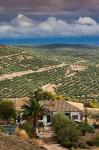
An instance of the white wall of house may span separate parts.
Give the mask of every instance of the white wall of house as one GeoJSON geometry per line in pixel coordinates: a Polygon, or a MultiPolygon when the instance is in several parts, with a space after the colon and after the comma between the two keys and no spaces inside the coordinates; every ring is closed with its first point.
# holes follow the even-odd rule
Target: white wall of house
{"type": "Polygon", "coordinates": [[[42,119],[43,120],[39,120],[39,121],[44,123],[45,126],[47,123],[47,116],[45,114],[42,119]]]}
{"type": "MultiPolygon", "coordinates": [[[[76,119],[76,120],[79,120],[79,121],[81,120],[81,113],[80,112],[64,112],[64,114],[69,113],[70,115],[70,118],[75,120],[76,119]],[[74,117],[77,117],[77,118],[74,117]],[[75,119],[74,119],[75,118],[75,119]]],[[[43,116],[43,120],[42,120],[44,122],[45,125],[47,124],[47,115],[45,115],[43,116]]],[[[52,119],[53,116],[56,114],[60,112],[53,112],[53,113],[49,113],[48,115],[50,115],[51,118],[52,119]]],[[[62,112],[63,113],[63,112],[62,112]]]]}
{"type": "MultiPolygon", "coordinates": [[[[79,112],[64,112],[64,114],[68,113],[67,114],[69,113],[72,120],[73,118],[73,116],[77,116],[78,117],[77,120],[81,120],[81,113],[79,112]]],[[[58,112],[53,112],[53,116],[54,115],[58,112]]],[[[63,112],[62,111],[62,113],[63,113],[63,112]]]]}
{"type": "Polygon", "coordinates": [[[73,120],[73,116],[74,117],[78,116],[77,120],[81,120],[81,113],[79,112],[70,112],[70,115],[73,120]]]}

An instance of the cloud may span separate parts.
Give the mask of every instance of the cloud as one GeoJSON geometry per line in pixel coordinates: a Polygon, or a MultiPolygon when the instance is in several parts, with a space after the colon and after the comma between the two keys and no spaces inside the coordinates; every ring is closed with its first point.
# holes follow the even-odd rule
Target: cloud
{"type": "Polygon", "coordinates": [[[96,21],[89,17],[84,17],[83,19],[81,16],[77,22],[78,24],[85,25],[95,25],[96,23],[96,21]]]}
{"type": "Polygon", "coordinates": [[[7,20],[12,17],[16,15],[17,14],[21,13],[27,15],[31,17],[31,16],[36,18],[37,16],[40,20],[42,19],[43,21],[44,17],[53,16],[59,17],[61,16],[62,20],[64,17],[64,19],[66,18],[71,21],[72,19],[76,18],[76,19],[81,16],[89,16],[96,19],[98,23],[99,21],[99,0],[0,0],[0,20],[7,20]],[[5,13],[5,17],[4,15],[5,13]]]}
{"type": "Polygon", "coordinates": [[[6,13],[6,11],[4,7],[2,6],[0,6],[0,14],[2,14],[6,13]]]}
{"type": "Polygon", "coordinates": [[[54,17],[49,17],[46,21],[40,22],[35,21],[21,14],[19,14],[19,15],[8,23],[9,22],[0,22],[0,36],[1,38],[14,37],[12,38],[18,37],[20,38],[25,37],[29,38],[34,37],[34,38],[54,36],[61,36],[71,37],[76,36],[74,37],[81,36],[94,36],[99,35],[99,24],[94,20],[92,18],[86,17],[81,18],[81,17],[76,21],[71,22],[73,23],[68,23],[67,21],[59,19],[57,19],[54,17]]]}
{"type": "Polygon", "coordinates": [[[32,27],[33,25],[33,21],[29,18],[21,14],[19,14],[16,18],[11,21],[12,24],[16,26],[28,27],[32,27]]]}
{"type": "Polygon", "coordinates": [[[83,8],[90,9],[99,9],[99,0],[0,0],[0,5],[2,5],[7,8],[12,9],[12,8],[16,8],[20,7],[18,8],[28,7],[32,7],[33,11],[46,11],[44,10],[48,11],[65,10],[69,9],[67,10],[75,10],[83,8]]]}

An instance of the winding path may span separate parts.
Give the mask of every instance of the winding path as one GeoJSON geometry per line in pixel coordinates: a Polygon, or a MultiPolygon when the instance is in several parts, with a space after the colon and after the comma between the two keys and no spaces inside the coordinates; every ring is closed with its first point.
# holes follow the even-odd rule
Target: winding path
{"type": "Polygon", "coordinates": [[[42,132],[41,132],[39,136],[40,137],[44,140],[44,148],[46,148],[48,150],[68,150],[68,149],[63,147],[59,144],[57,142],[54,136],[53,137],[53,132],[50,130],[46,130],[42,132]]]}
{"type": "Polygon", "coordinates": [[[18,72],[15,72],[7,74],[0,75],[0,81],[2,81],[15,78],[16,77],[20,77],[24,75],[35,73],[38,73],[51,70],[57,68],[61,68],[65,66],[65,63],[61,63],[63,64],[50,66],[46,67],[40,68],[39,69],[34,71],[35,70],[30,70],[18,72]]]}

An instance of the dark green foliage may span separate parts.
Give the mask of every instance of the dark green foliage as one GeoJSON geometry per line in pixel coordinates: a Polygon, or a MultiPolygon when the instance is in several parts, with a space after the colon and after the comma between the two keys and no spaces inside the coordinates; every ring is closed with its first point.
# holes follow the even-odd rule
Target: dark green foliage
{"type": "Polygon", "coordinates": [[[79,142],[78,146],[80,147],[78,148],[85,149],[87,148],[87,144],[86,143],[82,141],[83,142],[79,142]]]}
{"type": "Polygon", "coordinates": [[[44,128],[44,123],[43,122],[39,122],[39,128],[44,128]]]}
{"type": "Polygon", "coordinates": [[[93,144],[98,147],[99,147],[99,135],[97,135],[93,140],[93,144]]]}
{"type": "Polygon", "coordinates": [[[99,135],[97,135],[97,136],[92,139],[93,140],[87,141],[87,143],[90,147],[91,146],[95,146],[99,147],[99,135]]]}
{"type": "Polygon", "coordinates": [[[33,98],[32,98],[28,100],[26,105],[25,103],[22,107],[23,112],[22,110],[23,114],[23,117],[28,118],[30,118],[32,121],[32,127],[34,128],[38,127],[38,120],[39,120],[41,115],[42,115],[44,111],[43,106],[41,106],[40,102],[33,98]]]}
{"type": "Polygon", "coordinates": [[[11,119],[15,119],[16,115],[15,107],[13,103],[14,102],[9,101],[5,101],[1,100],[0,103],[0,119],[4,120],[8,120],[7,121],[11,119]]]}
{"type": "Polygon", "coordinates": [[[89,117],[97,120],[95,121],[98,121],[99,119],[99,113],[95,113],[97,114],[93,114],[89,117]]]}
{"type": "MultiPolygon", "coordinates": [[[[32,47],[20,47],[4,47],[0,48],[0,66],[1,66],[0,70],[0,74],[10,73],[13,72],[31,70],[36,70],[43,67],[56,65],[64,63],[66,64],[64,67],[60,68],[52,69],[48,71],[40,72],[26,75],[12,79],[13,80],[0,81],[0,96],[3,97],[20,97],[29,96],[29,92],[34,92],[36,88],[41,87],[46,84],[50,83],[54,84],[59,85],[56,90],[57,94],[60,95],[64,95],[73,98],[81,99],[82,95],[86,93],[88,95],[88,99],[91,100],[95,99],[95,100],[99,99],[98,92],[99,94],[99,85],[98,87],[99,79],[99,66],[98,68],[99,60],[99,48],[95,47],[82,46],[78,45],[74,46],[66,45],[58,45],[52,46],[48,45],[50,46],[32,47]],[[87,67],[84,71],[78,72],[74,76],[70,77],[66,77],[66,72],[69,66],[75,62],[79,62],[87,67]]],[[[89,106],[96,107],[97,107],[96,103],[95,103],[89,106]]]]}
{"type": "Polygon", "coordinates": [[[55,132],[56,137],[59,143],[60,143],[64,146],[69,147],[67,148],[74,147],[78,144],[77,143],[79,138],[80,132],[79,128],[78,128],[76,123],[71,120],[67,118],[66,117],[65,115],[61,114],[56,114],[53,119],[53,124],[52,122],[54,132],[55,132]]]}
{"type": "Polygon", "coordinates": [[[39,101],[42,100],[53,100],[57,97],[54,97],[57,95],[55,95],[50,92],[45,91],[44,92],[42,88],[37,88],[39,89],[35,90],[34,95],[35,99],[39,101]]]}
{"type": "Polygon", "coordinates": [[[23,123],[25,124],[21,124],[20,123],[19,128],[25,130],[27,132],[28,136],[32,138],[33,134],[33,130],[32,125],[28,123],[23,123]]]}
{"type": "Polygon", "coordinates": [[[1,126],[0,127],[0,132],[1,132],[5,133],[5,129],[1,126]]]}
{"type": "Polygon", "coordinates": [[[83,136],[84,135],[85,137],[86,133],[93,133],[94,131],[93,127],[89,125],[82,122],[81,124],[80,122],[78,126],[83,136]]]}

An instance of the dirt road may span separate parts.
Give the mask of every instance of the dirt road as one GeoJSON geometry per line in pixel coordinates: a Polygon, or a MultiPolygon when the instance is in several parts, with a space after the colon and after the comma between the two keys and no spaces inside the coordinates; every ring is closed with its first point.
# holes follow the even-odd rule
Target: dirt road
{"type": "Polygon", "coordinates": [[[63,147],[59,144],[57,142],[54,136],[53,137],[53,132],[50,130],[47,130],[43,131],[41,134],[40,132],[41,135],[40,136],[44,141],[45,145],[44,143],[44,147],[48,150],[68,150],[68,149],[63,147]]]}
{"type": "Polygon", "coordinates": [[[16,77],[21,77],[21,76],[33,73],[38,73],[51,70],[56,68],[60,68],[65,66],[65,63],[62,63],[64,64],[50,66],[41,68],[37,70],[34,71],[32,70],[23,71],[19,72],[15,72],[7,74],[4,74],[0,76],[0,81],[2,81],[15,78],[16,77]]]}

